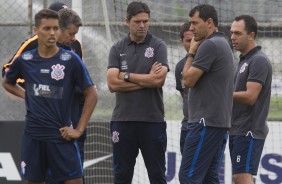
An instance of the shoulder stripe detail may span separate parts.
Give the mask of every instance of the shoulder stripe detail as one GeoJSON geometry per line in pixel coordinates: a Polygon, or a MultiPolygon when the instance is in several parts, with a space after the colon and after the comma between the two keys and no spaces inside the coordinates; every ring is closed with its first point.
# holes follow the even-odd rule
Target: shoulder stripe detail
{"type": "Polygon", "coordinates": [[[11,64],[13,62],[15,58],[22,54],[23,50],[33,41],[38,39],[38,37],[39,36],[35,35],[34,36],[25,41],[19,49],[13,58],[11,64]]]}
{"type": "Polygon", "coordinates": [[[38,39],[38,37],[39,36],[35,35],[34,36],[25,41],[21,46],[13,57],[10,61],[9,63],[8,63],[3,66],[4,70],[6,71],[8,70],[10,65],[12,64],[15,59],[16,58],[21,55],[24,49],[33,41],[38,39]]]}

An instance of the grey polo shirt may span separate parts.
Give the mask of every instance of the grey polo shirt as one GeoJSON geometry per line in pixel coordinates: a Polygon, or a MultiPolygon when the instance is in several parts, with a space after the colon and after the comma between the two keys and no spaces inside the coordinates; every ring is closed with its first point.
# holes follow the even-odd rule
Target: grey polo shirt
{"type": "Polygon", "coordinates": [[[190,88],[188,100],[189,101],[188,105],[189,123],[199,122],[203,117],[207,126],[225,128],[229,128],[231,125],[231,116],[233,100],[233,92],[234,70],[233,54],[230,47],[228,43],[224,37],[224,34],[220,32],[216,32],[211,35],[206,39],[202,42],[198,49],[192,64],[192,66],[198,68],[204,72],[194,87],[190,88]]]}
{"type": "Polygon", "coordinates": [[[179,91],[183,93],[183,99],[182,97],[183,103],[183,117],[181,129],[183,130],[187,130],[188,128],[187,123],[188,125],[188,100],[189,88],[185,88],[182,81],[182,71],[185,63],[187,59],[187,57],[185,57],[177,63],[175,70],[176,88],[179,91]]]}
{"type": "MultiPolygon", "coordinates": [[[[130,39],[129,35],[124,38],[113,45],[110,51],[108,68],[117,68],[121,71],[126,72],[141,74],[147,74],[149,73],[154,62],[158,61],[168,68],[167,51],[166,45],[163,41],[156,37],[148,33],[143,43],[138,44],[134,42],[130,39]]],[[[144,88],[144,89],[127,92],[116,92],[116,104],[112,116],[112,121],[134,121],[157,122],[164,122],[164,114],[163,93],[162,88],[144,88]]]]}
{"type": "Polygon", "coordinates": [[[240,61],[237,69],[235,73],[235,82],[234,91],[246,91],[246,86],[247,82],[256,82],[261,84],[262,88],[260,93],[254,105],[251,106],[246,104],[242,104],[234,103],[233,109],[232,120],[232,126],[230,130],[230,135],[246,135],[250,133],[254,138],[259,139],[265,139],[268,133],[268,128],[266,120],[268,116],[271,93],[272,69],[271,63],[265,54],[261,51],[261,47],[257,46],[244,56],[240,58],[240,61]]]}

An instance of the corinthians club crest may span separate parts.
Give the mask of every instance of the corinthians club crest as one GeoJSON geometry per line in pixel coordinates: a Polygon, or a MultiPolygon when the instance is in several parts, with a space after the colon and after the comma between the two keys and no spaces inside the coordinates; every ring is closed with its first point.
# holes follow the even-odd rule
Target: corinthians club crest
{"type": "Polygon", "coordinates": [[[144,56],[145,54],[145,57],[150,58],[154,56],[154,48],[150,47],[146,48],[145,52],[144,56]]]}
{"type": "Polygon", "coordinates": [[[57,81],[64,78],[64,72],[65,66],[63,65],[58,64],[56,65],[52,65],[52,67],[51,78],[57,80],[57,81]]]}
{"type": "Polygon", "coordinates": [[[248,66],[247,62],[246,64],[245,62],[241,67],[239,73],[243,73],[248,66]]]}

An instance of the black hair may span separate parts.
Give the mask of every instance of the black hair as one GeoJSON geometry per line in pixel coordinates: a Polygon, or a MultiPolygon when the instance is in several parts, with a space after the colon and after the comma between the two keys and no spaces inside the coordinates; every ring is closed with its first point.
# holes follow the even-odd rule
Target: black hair
{"type": "Polygon", "coordinates": [[[127,17],[125,17],[129,20],[134,16],[140,13],[144,13],[143,12],[148,14],[150,18],[150,10],[147,4],[146,4],[142,2],[138,2],[134,1],[136,2],[132,2],[128,5],[127,10],[127,17]]]}
{"type": "Polygon", "coordinates": [[[189,17],[191,17],[197,12],[199,12],[199,16],[202,20],[207,21],[210,17],[213,21],[216,28],[218,25],[218,17],[217,12],[213,6],[208,4],[201,4],[197,6],[192,9],[189,13],[189,17]]]}
{"type": "Polygon", "coordinates": [[[59,16],[57,12],[53,10],[49,9],[43,9],[41,10],[37,13],[35,15],[35,26],[38,27],[41,25],[41,20],[44,19],[58,19],[59,21],[59,16]]]}
{"type": "Polygon", "coordinates": [[[180,31],[180,38],[183,39],[184,37],[184,33],[190,30],[190,26],[191,26],[190,22],[186,22],[181,26],[180,31]]]}
{"type": "Polygon", "coordinates": [[[65,8],[63,9],[62,9],[58,11],[59,17],[59,22],[60,28],[66,29],[70,28],[70,26],[74,25],[78,27],[82,26],[82,22],[81,19],[77,13],[73,10],[69,8],[65,8]]]}
{"type": "Polygon", "coordinates": [[[235,19],[233,20],[238,21],[243,20],[245,23],[245,29],[249,35],[252,31],[253,32],[255,33],[254,38],[256,38],[257,34],[258,26],[256,21],[252,16],[248,15],[242,15],[235,17],[235,19]]]}

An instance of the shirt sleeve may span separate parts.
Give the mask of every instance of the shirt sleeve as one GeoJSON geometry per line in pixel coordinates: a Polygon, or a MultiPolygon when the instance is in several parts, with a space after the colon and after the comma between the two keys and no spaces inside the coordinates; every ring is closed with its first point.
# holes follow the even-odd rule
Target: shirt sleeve
{"type": "Polygon", "coordinates": [[[167,48],[164,42],[165,41],[160,41],[156,47],[156,53],[155,51],[156,55],[155,57],[156,61],[157,61],[161,63],[162,63],[162,65],[167,67],[169,72],[170,69],[169,68],[167,56],[167,48]]]}
{"type": "Polygon", "coordinates": [[[257,82],[263,85],[265,84],[269,71],[269,64],[268,60],[264,56],[258,55],[259,56],[255,56],[254,60],[250,63],[249,70],[249,72],[248,81],[257,82]]]}
{"type": "Polygon", "coordinates": [[[13,62],[15,59],[16,58],[22,54],[23,53],[27,51],[29,51],[38,47],[38,45],[37,36],[34,36],[30,38],[24,42],[22,44],[15,54],[14,55],[8,62],[8,63],[5,64],[2,69],[2,77],[4,77],[10,66],[13,62]]]}
{"type": "Polygon", "coordinates": [[[182,85],[182,72],[184,65],[184,64],[183,60],[182,60],[178,62],[175,69],[175,73],[176,85],[176,89],[181,92],[183,92],[184,91],[182,85]]]}
{"type": "Polygon", "coordinates": [[[7,79],[8,83],[12,84],[16,84],[17,79],[19,78],[23,78],[23,76],[21,74],[21,68],[22,70],[21,63],[21,56],[20,56],[18,57],[17,57],[11,65],[6,73],[6,75],[5,75],[7,79]]]}
{"type": "Polygon", "coordinates": [[[117,44],[114,44],[111,48],[109,53],[108,64],[108,69],[112,68],[116,68],[120,69],[120,64],[118,54],[117,48],[117,44]]]}
{"type": "Polygon", "coordinates": [[[74,78],[76,85],[80,87],[81,90],[85,90],[88,86],[90,86],[94,85],[87,69],[80,57],[76,54],[74,53],[75,58],[73,70],[74,70],[74,78]]]}
{"type": "Polygon", "coordinates": [[[217,49],[213,42],[209,40],[205,40],[199,47],[195,56],[193,60],[192,66],[200,69],[206,72],[208,72],[211,68],[216,58],[217,49]]]}

